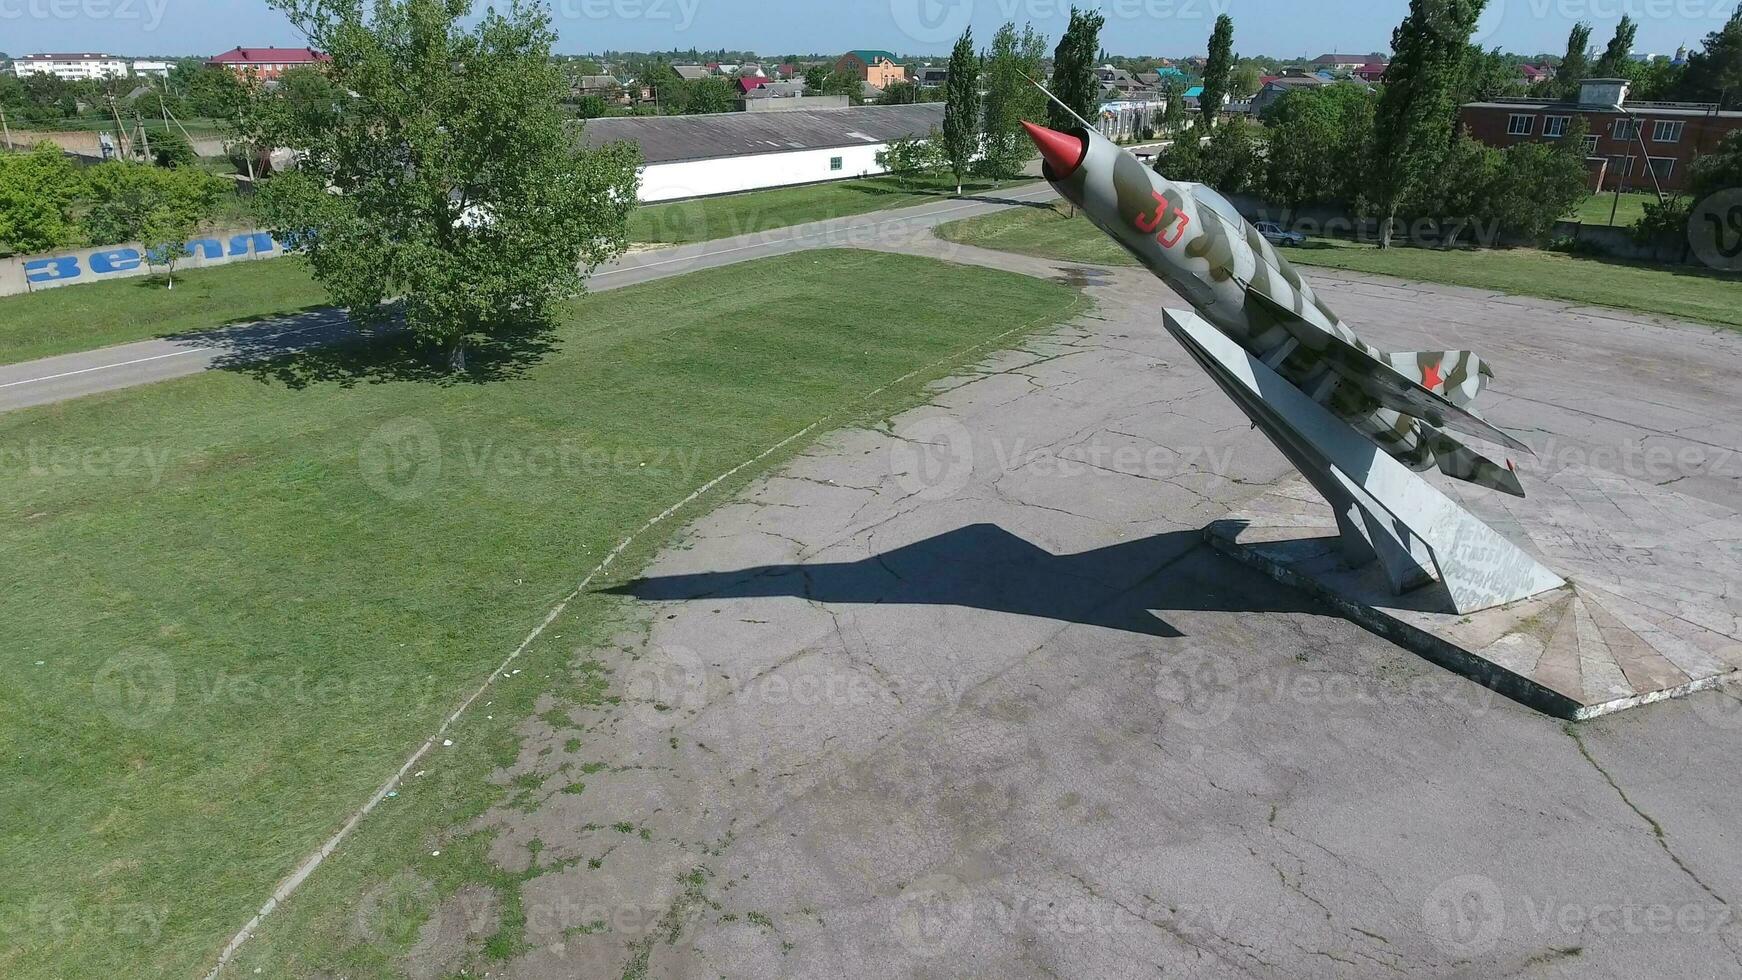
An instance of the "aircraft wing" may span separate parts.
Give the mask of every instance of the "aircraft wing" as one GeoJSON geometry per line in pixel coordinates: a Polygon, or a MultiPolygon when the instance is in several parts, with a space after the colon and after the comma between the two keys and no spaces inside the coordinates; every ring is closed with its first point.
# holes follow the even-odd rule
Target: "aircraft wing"
{"type": "Polygon", "coordinates": [[[1336,373],[1359,388],[1385,407],[1425,422],[1437,428],[1450,429],[1523,452],[1531,452],[1528,446],[1469,410],[1428,389],[1384,360],[1348,343],[1278,304],[1258,289],[1247,291],[1249,299],[1259,303],[1305,348],[1323,357],[1336,373]]]}

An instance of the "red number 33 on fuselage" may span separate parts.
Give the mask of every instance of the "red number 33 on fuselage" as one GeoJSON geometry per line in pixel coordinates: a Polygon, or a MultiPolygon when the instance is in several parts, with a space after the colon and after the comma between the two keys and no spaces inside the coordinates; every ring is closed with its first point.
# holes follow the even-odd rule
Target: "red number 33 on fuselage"
{"type": "Polygon", "coordinates": [[[1170,210],[1177,220],[1156,235],[1157,242],[1166,248],[1171,248],[1178,244],[1190,223],[1190,218],[1183,211],[1171,206],[1167,200],[1160,192],[1151,191],[1158,206],[1156,213],[1152,215],[1138,214],[1134,219],[1135,226],[1145,234],[1155,233],[1163,224],[1170,210]]]}

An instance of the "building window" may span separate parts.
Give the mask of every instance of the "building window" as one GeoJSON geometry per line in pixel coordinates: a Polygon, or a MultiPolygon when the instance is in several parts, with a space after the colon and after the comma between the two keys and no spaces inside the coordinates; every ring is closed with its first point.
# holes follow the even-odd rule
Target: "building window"
{"type": "Polygon", "coordinates": [[[1583,138],[1583,143],[1584,153],[1588,156],[1593,156],[1597,153],[1599,138],[1597,135],[1588,135],[1583,138]]]}
{"type": "Polygon", "coordinates": [[[1617,155],[1610,157],[1609,171],[1611,175],[1622,177],[1632,177],[1636,158],[1632,156],[1623,156],[1617,155]]]}
{"type": "Polygon", "coordinates": [[[1638,137],[1641,125],[1637,120],[1620,119],[1615,122],[1612,133],[1615,139],[1625,141],[1635,141],[1638,137]]]}
{"type": "Polygon", "coordinates": [[[839,171],[843,170],[843,157],[832,157],[830,161],[830,171],[839,171]]]}
{"type": "Polygon", "coordinates": [[[1679,143],[1682,138],[1685,124],[1681,121],[1661,121],[1654,122],[1653,141],[1663,143],[1679,143]]]}
{"type": "Polygon", "coordinates": [[[1519,114],[1514,114],[1509,117],[1508,135],[1515,136],[1530,136],[1534,131],[1535,117],[1531,115],[1519,114]]]}
{"type": "Polygon", "coordinates": [[[1548,138],[1560,138],[1564,136],[1570,123],[1570,116],[1549,116],[1544,119],[1544,136],[1548,138]]]}
{"type": "Polygon", "coordinates": [[[1660,180],[1668,180],[1672,175],[1677,161],[1673,158],[1662,158],[1654,157],[1648,159],[1651,172],[1660,180]]]}

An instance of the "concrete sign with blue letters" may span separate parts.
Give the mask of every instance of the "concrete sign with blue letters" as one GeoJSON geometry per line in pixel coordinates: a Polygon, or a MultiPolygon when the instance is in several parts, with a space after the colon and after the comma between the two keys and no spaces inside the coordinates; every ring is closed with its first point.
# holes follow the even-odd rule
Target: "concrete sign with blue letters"
{"type": "MultiPolygon", "coordinates": [[[[163,261],[153,262],[142,245],[129,243],[74,251],[57,255],[16,257],[0,261],[0,296],[58,287],[150,274],[155,263],[158,272],[163,272],[163,261]]],[[[265,231],[252,230],[239,232],[223,232],[189,241],[182,248],[183,255],[176,262],[176,271],[220,265],[238,261],[272,258],[285,254],[284,246],[265,231]]]]}

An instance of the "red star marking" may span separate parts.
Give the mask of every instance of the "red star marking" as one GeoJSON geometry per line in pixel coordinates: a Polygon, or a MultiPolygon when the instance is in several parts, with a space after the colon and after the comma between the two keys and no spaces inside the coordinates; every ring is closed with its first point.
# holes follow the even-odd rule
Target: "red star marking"
{"type": "Polygon", "coordinates": [[[1423,386],[1429,389],[1436,389],[1441,385],[1443,378],[1441,365],[1436,363],[1425,368],[1423,374],[1423,386]]]}

